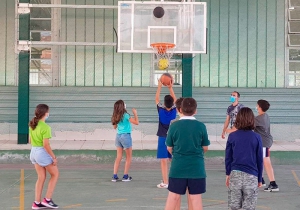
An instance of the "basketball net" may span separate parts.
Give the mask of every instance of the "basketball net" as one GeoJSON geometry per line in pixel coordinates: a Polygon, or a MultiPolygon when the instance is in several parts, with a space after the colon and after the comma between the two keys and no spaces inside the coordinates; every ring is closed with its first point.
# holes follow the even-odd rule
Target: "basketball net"
{"type": "MultiPolygon", "coordinates": [[[[168,60],[168,64],[171,57],[172,57],[175,45],[176,44],[170,43],[153,43],[151,44],[150,44],[156,55],[158,60],[159,61],[163,59],[164,59],[168,60]]],[[[159,67],[159,62],[157,64],[159,67]]]]}

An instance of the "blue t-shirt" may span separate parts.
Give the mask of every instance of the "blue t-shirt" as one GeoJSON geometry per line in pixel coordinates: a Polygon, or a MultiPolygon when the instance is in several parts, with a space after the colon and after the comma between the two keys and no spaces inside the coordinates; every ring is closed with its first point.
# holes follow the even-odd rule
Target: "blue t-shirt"
{"type": "Polygon", "coordinates": [[[171,120],[174,120],[176,117],[176,107],[177,106],[173,105],[170,110],[167,110],[165,106],[160,103],[157,104],[157,109],[159,118],[159,122],[158,127],[157,136],[162,137],[166,137],[167,135],[167,134],[171,120]]]}
{"type": "Polygon", "coordinates": [[[238,130],[230,134],[229,134],[226,147],[225,163],[226,169],[226,175],[230,175],[232,170],[238,170],[258,177],[258,182],[262,182],[263,160],[262,141],[260,135],[250,130],[238,130]]]}
{"type": "Polygon", "coordinates": [[[118,134],[131,133],[132,127],[131,129],[131,124],[129,120],[130,119],[130,115],[128,113],[124,113],[124,114],[121,120],[117,125],[117,132],[118,134]]]}

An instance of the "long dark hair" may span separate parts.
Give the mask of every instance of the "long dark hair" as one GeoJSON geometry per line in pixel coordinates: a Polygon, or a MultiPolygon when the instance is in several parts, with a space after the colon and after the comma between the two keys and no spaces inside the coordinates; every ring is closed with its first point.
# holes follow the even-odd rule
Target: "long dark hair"
{"type": "Polygon", "coordinates": [[[120,100],[116,101],[114,105],[114,109],[113,114],[111,118],[111,121],[113,125],[116,125],[122,120],[124,113],[128,113],[127,112],[125,108],[125,104],[123,100],[120,100]]]}
{"type": "Polygon", "coordinates": [[[253,130],[255,128],[254,124],[255,118],[253,113],[251,109],[247,107],[243,107],[245,108],[240,109],[236,117],[235,125],[236,129],[241,130],[253,130]]]}
{"type": "Polygon", "coordinates": [[[40,119],[42,119],[49,110],[49,106],[45,104],[40,104],[36,106],[35,113],[35,117],[33,118],[32,119],[29,123],[29,125],[32,129],[33,131],[36,128],[38,123],[40,119]]]}

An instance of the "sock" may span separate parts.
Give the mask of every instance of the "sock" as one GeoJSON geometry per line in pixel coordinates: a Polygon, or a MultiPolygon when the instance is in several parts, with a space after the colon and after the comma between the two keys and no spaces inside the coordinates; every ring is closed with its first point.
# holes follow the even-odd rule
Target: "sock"
{"type": "Polygon", "coordinates": [[[35,204],[40,204],[40,202],[36,201],[35,202],[34,200],[35,204]]]}
{"type": "Polygon", "coordinates": [[[48,202],[51,201],[51,199],[45,198],[47,202],[48,200],[48,202]]]}
{"type": "Polygon", "coordinates": [[[275,186],[276,184],[276,182],[275,181],[271,181],[270,184],[271,185],[275,186]]]}
{"type": "Polygon", "coordinates": [[[113,176],[114,178],[118,178],[117,174],[114,174],[113,176]]]}
{"type": "Polygon", "coordinates": [[[124,174],[123,178],[127,179],[128,178],[128,174],[124,174]]]}

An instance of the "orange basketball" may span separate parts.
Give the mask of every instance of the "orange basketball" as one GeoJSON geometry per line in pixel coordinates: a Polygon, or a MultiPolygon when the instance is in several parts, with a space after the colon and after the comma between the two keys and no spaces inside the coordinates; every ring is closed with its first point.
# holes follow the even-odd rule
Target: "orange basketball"
{"type": "Polygon", "coordinates": [[[172,75],[168,73],[164,73],[160,78],[160,82],[165,86],[167,86],[171,84],[173,80],[173,79],[172,75]]]}

